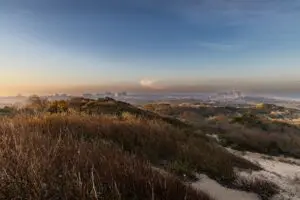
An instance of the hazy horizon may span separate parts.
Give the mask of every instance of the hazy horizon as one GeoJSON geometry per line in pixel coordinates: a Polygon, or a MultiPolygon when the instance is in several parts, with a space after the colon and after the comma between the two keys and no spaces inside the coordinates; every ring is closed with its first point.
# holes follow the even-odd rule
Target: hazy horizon
{"type": "Polygon", "coordinates": [[[279,83],[269,82],[258,83],[253,81],[243,82],[231,82],[213,81],[209,83],[205,82],[201,84],[176,84],[156,83],[155,85],[151,85],[151,87],[141,85],[133,83],[126,83],[111,85],[79,85],[57,86],[31,86],[27,88],[23,86],[7,87],[0,89],[2,92],[0,96],[9,96],[38,94],[39,95],[45,95],[59,93],[65,93],[73,95],[79,95],[85,93],[117,92],[142,93],[207,93],[224,92],[234,90],[240,91],[244,93],[253,94],[267,94],[277,96],[275,95],[291,96],[299,94],[300,96],[300,82],[283,82],[279,83]],[[7,88],[7,94],[5,92],[7,88]]]}
{"type": "Polygon", "coordinates": [[[229,0],[177,0],[145,1],[130,0],[126,1],[114,0],[110,1],[98,0],[77,1],[65,0],[0,0],[0,95],[15,95],[19,93],[41,93],[70,92],[75,93],[107,90],[145,92],[197,92],[236,89],[260,93],[298,93],[300,84],[300,0],[279,1],[275,0],[241,1],[229,0]]]}

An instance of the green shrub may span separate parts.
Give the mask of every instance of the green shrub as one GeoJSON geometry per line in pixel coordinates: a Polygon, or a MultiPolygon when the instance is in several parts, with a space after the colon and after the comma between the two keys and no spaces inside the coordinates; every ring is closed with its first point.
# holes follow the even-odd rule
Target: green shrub
{"type": "Polygon", "coordinates": [[[16,113],[17,111],[17,109],[13,107],[8,106],[4,106],[6,107],[0,108],[0,115],[11,115],[16,113]]]}

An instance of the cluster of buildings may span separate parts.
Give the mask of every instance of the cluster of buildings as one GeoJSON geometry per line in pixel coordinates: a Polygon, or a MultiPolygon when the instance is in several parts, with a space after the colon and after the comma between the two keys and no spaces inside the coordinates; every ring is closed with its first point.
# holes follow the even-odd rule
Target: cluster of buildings
{"type": "Polygon", "coordinates": [[[107,92],[103,93],[95,93],[97,94],[89,93],[85,93],[81,95],[85,98],[96,99],[106,97],[112,97],[110,98],[119,97],[123,97],[128,95],[127,92],[114,92],[116,93],[110,92],[107,92]]]}

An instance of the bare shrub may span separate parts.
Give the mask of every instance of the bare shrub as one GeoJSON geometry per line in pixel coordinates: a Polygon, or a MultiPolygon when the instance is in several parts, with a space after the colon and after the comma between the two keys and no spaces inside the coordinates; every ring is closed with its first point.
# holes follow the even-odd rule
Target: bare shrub
{"type": "Polygon", "coordinates": [[[280,190],[278,186],[276,184],[269,181],[257,178],[243,177],[239,177],[236,182],[235,185],[238,189],[241,189],[246,191],[253,192],[257,194],[261,197],[262,200],[268,200],[272,198],[272,197],[280,192],[280,190]]]}

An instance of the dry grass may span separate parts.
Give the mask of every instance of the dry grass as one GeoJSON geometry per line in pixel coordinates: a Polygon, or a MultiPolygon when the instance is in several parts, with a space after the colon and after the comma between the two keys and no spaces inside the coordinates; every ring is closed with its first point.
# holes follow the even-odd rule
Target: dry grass
{"type": "Polygon", "coordinates": [[[107,98],[95,100],[80,98],[75,98],[68,101],[67,102],[70,108],[75,109],[75,110],[89,114],[105,114],[121,116],[124,112],[150,120],[158,120],[163,121],[169,124],[182,128],[186,128],[189,126],[188,125],[174,118],[159,115],[153,112],[141,109],[138,108],[130,104],[121,101],[117,101],[111,98],[107,98]]]}
{"type": "Polygon", "coordinates": [[[242,189],[246,191],[253,192],[259,195],[262,200],[267,200],[271,199],[274,195],[278,194],[280,191],[279,187],[275,184],[269,181],[257,178],[252,178],[240,177],[236,182],[236,186],[238,189],[242,189]]]}
{"type": "Polygon", "coordinates": [[[170,199],[209,200],[209,197],[186,186],[178,180],[174,178],[162,175],[152,169],[150,164],[120,150],[114,145],[101,139],[96,135],[105,130],[110,130],[115,125],[115,121],[107,118],[95,118],[91,117],[83,118],[78,115],[67,116],[59,115],[49,116],[27,117],[21,116],[11,119],[1,119],[0,128],[0,199],[122,199],[128,200],[137,199],[162,199],[170,199]]]}
{"type": "Polygon", "coordinates": [[[192,124],[197,128],[208,134],[218,134],[221,140],[223,145],[242,151],[246,150],[275,156],[282,155],[290,156],[300,158],[300,130],[299,126],[274,120],[270,120],[270,116],[272,116],[272,112],[287,112],[289,117],[295,117],[299,111],[278,106],[265,104],[260,109],[254,108],[211,107],[197,107],[197,108],[189,106],[162,106],[158,104],[151,104],[144,106],[148,109],[160,113],[169,114],[183,119],[192,124]],[[201,120],[203,117],[212,120],[201,120]],[[218,119],[215,116],[224,116],[218,119]],[[187,111],[190,115],[184,115],[187,111]]]}
{"type": "Polygon", "coordinates": [[[223,129],[219,127],[219,129],[221,132],[219,135],[223,142],[224,146],[230,146],[235,149],[240,150],[244,150],[267,154],[274,156],[284,155],[293,157],[300,158],[300,132],[295,132],[293,131],[281,133],[282,132],[269,132],[263,131],[259,129],[255,129],[232,127],[228,129],[227,128],[223,129]]]}
{"type": "Polygon", "coordinates": [[[179,129],[160,121],[143,119],[130,115],[120,117],[104,116],[95,116],[78,114],[58,115],[44,115],[32,118],[16,117],[10,121],[16,126],[24,126],[26,123],[26,132],[38,132],[46,134],[52,134],[52,136],[59,137],[63,135],[67,135],[80,140],[90,141],[99,140],[105,140],[117,145],[123,150],[146,160],[149,160],[152,164],[157,165],[166,164],[166,167],[171,166],[173,162],[185,163],[189,171],[194,172],[204,172],[219,182],[230,183],[235,179],[234,167],[238,167],[246,169],[260,169],[259,167],[243,159],[234,156],[215,144],[210,142],[209,140],[201,135],[179,129]]]}
{"type": "Polygon", "coordinates": [[[229,123],[225,121],[220,121],[222,122],[207,123],[199,128],[208,134],[213,133],[218,135],[220,139],[222,145],[231,147],[231,148],[242,151],[249,151],[261,153],[266,154],[273,156],[278,156],[282,155],[291,157],[300,158],[300,131],[297,127],[291,126],[291,127],[269,121],[267,123],[261,122],[255,123],[257,127],[253,126],[245,125],[234,123],[229,123]],[[259,128],[259,124],[264,123],[263,128],[259,128]]]}
{"type": "MultiPolygon", "coordinates": [[[[0,167],[1,189],[0,198],[10,199],[14,198],[29,199],[149,199],[210,199],[205,194],[192,190],[175,178],[163,175],[150,168],[154,166],[161,167],[179,177],[186,177],[193,178],[194,173],[204,173],[226,186],[235,187],[236,175],[233,168],[256,170],[262,169],[250,162],[229,153],[224,149],[201,134],[196,133],[193,129],[178,120],[160,116],[151,112],[144,111],[128,104],[108,99],[96,101],[92,100],[78,99],[73,106],[72,102],[68,102],[68,112],[53,114],[23,109],[20,113],[12,117],[0,118],[0,167]]],[[[54,108],[58,108],[55,103],[54,108]]]]}

